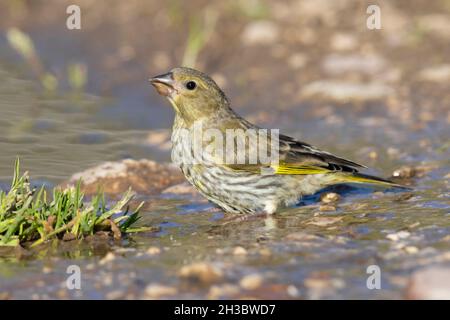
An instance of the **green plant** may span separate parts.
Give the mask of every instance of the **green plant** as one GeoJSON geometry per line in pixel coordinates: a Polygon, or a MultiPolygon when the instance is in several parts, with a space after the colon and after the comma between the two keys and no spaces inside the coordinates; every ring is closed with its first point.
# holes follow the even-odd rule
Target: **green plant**
{"type": "Polygon", "coordinates": [[[209,40],[215,28],[216,23],[218,18],[218,12],[211,8],[207,8],[202,11],[202,16],[194,16],[190,21],[189,32],[185,49],[182,61],[182,65],[185,66],[195,68],[196,66],[198,56],[201,50],[205,47],[209,40]]]}
{"type": "Polygon", "coordinates": [[[123,233],[145,231],[151,229],[144,227],[139,228],[133,227],[140,218],[139,211],[143,204],[142,202],[132,213],[128,215],[128,206],[134,195],[132,191],[128,190],[123,197],[110,208],[107,207],[104,195],[100,190],[89,202],[83,202],[84,195],[80,188],[81,182],[74,187],[64,189],[54,188],[50,199],[44,186],[37,190],[30,187],[29,178],[27,172],[20,176],[20,164],[18,158],[15,164],[14,174],[10,190],[6,192],[0,190],[0,246],[15,246],[28,241],[34,241],[33,246],[51,238],[79,239],[99,231],[109,231],[116,239],[121,237],[123,233]]]}

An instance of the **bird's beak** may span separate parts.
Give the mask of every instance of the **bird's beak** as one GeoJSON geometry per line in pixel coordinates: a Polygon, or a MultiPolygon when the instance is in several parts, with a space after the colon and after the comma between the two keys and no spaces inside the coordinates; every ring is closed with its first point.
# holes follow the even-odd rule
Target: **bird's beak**
{"type": "Polygon", "coordinates": [[[171,95],[174,91],[176,91],[174,86],[175,82],[174,78],[173,77],[173,73],[170,72],[165,74],[154,77],[149,79],[150,83],[152,84],[160,95],[167,96],[171,95]]]}

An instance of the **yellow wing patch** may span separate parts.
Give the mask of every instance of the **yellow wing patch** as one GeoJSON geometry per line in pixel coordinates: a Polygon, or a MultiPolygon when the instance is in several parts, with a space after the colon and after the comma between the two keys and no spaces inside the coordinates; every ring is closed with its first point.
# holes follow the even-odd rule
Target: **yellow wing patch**
{"type": "Polygon", "coordinates": [[[280,164],[278,165],[271,165],[271,167],[274,171],[275,174],[286,175],[304,175],[319,174],[328,173],[331,171],[327,169],[319,167],[302,165],[298,166],[290,165],[280,164]]]}

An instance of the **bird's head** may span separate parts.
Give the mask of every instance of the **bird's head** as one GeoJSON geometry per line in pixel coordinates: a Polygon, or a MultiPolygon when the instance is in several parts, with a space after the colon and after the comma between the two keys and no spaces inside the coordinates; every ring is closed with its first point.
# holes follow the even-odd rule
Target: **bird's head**
{"type": "Polygon", "coordinates": [[[194,69],[183,67],[179,67],[173,69],[167,73],[151,78],[150,81],[160,95],[167,97],[178,114],[186,121],[191,122],[204,117],[209,117],[221,111],[225,111],[229,110],[229,104],[223,92],[218,86],[210,77],[203,73],[194,69]]]}

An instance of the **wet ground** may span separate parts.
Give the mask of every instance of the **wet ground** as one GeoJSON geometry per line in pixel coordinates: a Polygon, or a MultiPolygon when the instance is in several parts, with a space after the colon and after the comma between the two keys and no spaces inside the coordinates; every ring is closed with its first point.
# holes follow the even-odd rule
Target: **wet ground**
{"type": "MultiPolygon", "coordinates": [[[[270,10],[257,18],[270,23],[260,26],[247,14],[233,15],[235,9],[227,9],[219,22],[228,27],[216,32],[230,40],[226,51],[214,37],[200,56],[198,66],[213,75],[224,88],[239,112],[260,125],[271,127],[373,168],[366,172],[387,177],[401,167],[415,168],[415,172],[405,169],[400,172],[412,176],[401,181],[414,187],[412,191],[341,187],[330,190],[342,196],[337,203],[326,205],[320,202],[320,195],[305,198],[300,205],[270,217],[255,217],[244,221],[233,219],[216,210],[198,195],[178,192],[140,192],[137,197],[145,202],[141,224],[159,227],[159,231],[130,236],[119,242],[100,237],[77,241],[48,243],[36,248],[0,248],[0,298],[111,298],[281,298],[300,299],[323,298],[394,298],[417,297],[431,288],[417,287],[420,270],[430,270],[431,280],[438,276],[434,268],[450,268],[450,143],[449,54],[450,22],[448,3],[433,7],[416,0],[410,8],[407,1],[386,7],[383,33],[370,33],[357,25],[366,15],[350,19],[362,9],[347,2],[322,10],[306,5],[307,1],[289,7],[289,2],[267,6],[270,10]],[[81,270],[81,290],[67,290],[68,265],[78,265],[81,270]],[[377,265],[381,272],[381,290],[369,290],[367,267],[377,265]],[[257,32],[262,28],[265,38],[257,32]]],[[[138,14],[139,5],[132,1],[127,11],[115,6],[122,23],[134,18],[135,23],[119,29],[119,22],[106,16],[100,25],[88,24],[97,18],[103,4],[88,10],[85,32],[75,34],[57,27],[64,18],[45,17],[45,6],[36,5],[34,23],[19,16],[2,21],[2,28],[19,25],[30,35],[46,67],[57,75],[63,74],[68,61],[81,61],[88,66],[89,80],[84,93],[71,92],[64,80],[56,93],[44,92],[25,64],[9,47],[3,32],[0,36],[0,185],[7,189],[16,155],[20,156],[23,168],[30,171],[34,184],[59,185],[76,173],[106,161],[147,158],[163,163],[169,160],[167,137],[172,115],[169,105],[148,87],[147,78],[179,63],[179,51],[171,55],[169,45],[179,43],[177,32],[167,32],[150,43],[141,43],[150,34],[145,21],[170,31],[183,29],[184,20],[176,27],[160,17],[169,9],[153,4],[138,14]],[[140,29],[142,39],[134,37],[140,29]]]]}

